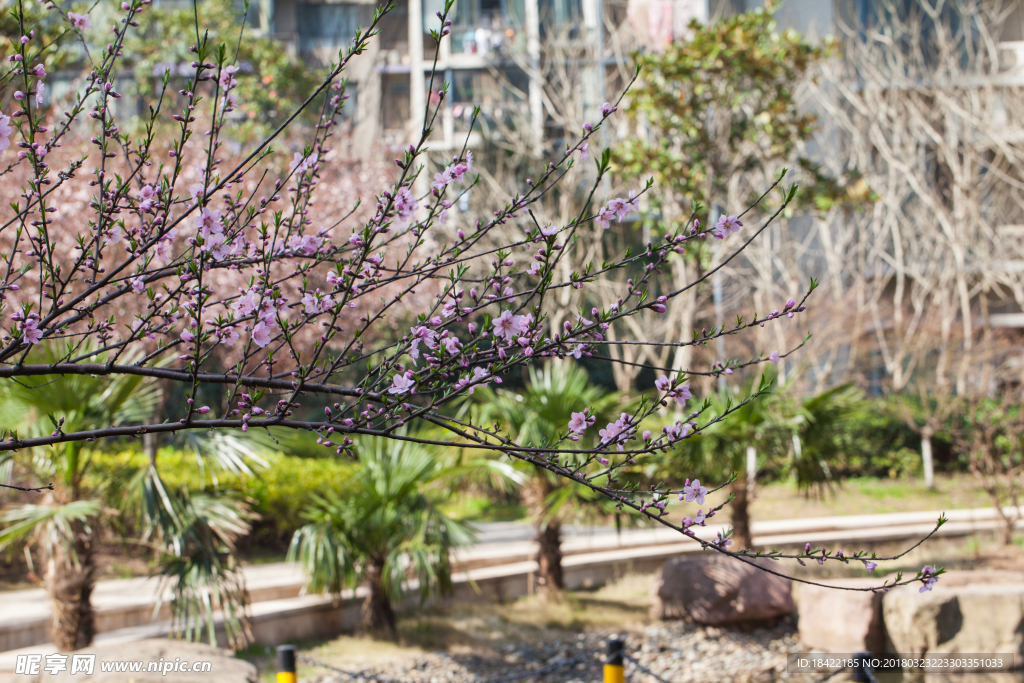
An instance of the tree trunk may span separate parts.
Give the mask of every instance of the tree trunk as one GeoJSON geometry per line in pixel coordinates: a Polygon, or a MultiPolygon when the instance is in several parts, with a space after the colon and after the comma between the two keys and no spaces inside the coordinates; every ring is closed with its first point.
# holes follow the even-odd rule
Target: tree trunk
{"type": "Polygon", "coordinates": [[[73,557],[62,548],[56,547],[51,550],[53,554],[44,573],[44,585],[52,600],[52,615],[48,629],[51,640],[63,652],[84,648],[92,643],[95,632],[94,613],[91,604],[91,595],[94,585],[94,562],[91,533],[86,526],[77,521],[73,526],[74,536],[74,547],[77,557],[73,557]]]}
{"type": "Polygon", "coordinates": [[[753,499],[755,492],[755,486],[757,470],[757,452],[755,446],[747,446],[746,451],[746,471],[748,499],[753,499]]]}
{"type": "Polygon", "coordinates": [[[925,482],[928,489],[934,489],[934,470],[932,449],[931,436],[931,432],[926,430],[921,433],[921,447],[923,467],[925,482]]]}
{"type": "Polygon", "coordinates": [[[728,505],[731,513],[731,520],[733,527],[732,539],[734,544],[733,551],[752,547],[752,539],[750,531],[750,516],[749,507],[750,501],[748,485],[745,476],[736,480],[731,486],[732,492],[735,497],[728,505]]]}
{"type": "Polygon", "coordinates": [[[397,627],[396,618],[383,584],[383,577],[384,561],[378,560],[369,560],[367,568],[367,581],[370,592],[364,601],[361,612],[361,630],[370,634],[397,640],[397,627]]]}
{"type": "Polygon", "coordinates": [[[537,528],[537,539],[539,546],[538,558],[539,570],[539,583],[544,593],[551,595],[560,592],[564,587],[560,541],[561,525],[559,521],[551,520],[545,524],[541,523],[537,528]]]}
{"type": "Polygon", "coordinates": [[[548,505],[548,498],[555,488],[552,483],[543,473],[536,473],[522,490],[523,500],[535,525],[537,542],[539,547],[537,561],[539,566],[538,583],[543,594],[549,596],[556,594],[564,588],[561,546],[561,522],[551,517],[548,505]]]}

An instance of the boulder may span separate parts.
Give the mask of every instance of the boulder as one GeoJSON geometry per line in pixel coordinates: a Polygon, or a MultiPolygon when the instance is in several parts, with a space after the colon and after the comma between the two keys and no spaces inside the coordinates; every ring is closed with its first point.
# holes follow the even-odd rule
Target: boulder
{"type": "Polygon", "coordinates": [[[1024,656],[1024,574],[1013,572],[979,571],[952,571],[941,576],[931,591],[920,592],[920,586],[916,584],[894,588],[883,597],[883,617],[888,635],[890,651],[913,655],[928,653],[968,654],[973,653],[996,654],[1013,654],[1019,664],[1024,656]]]}
{"type": "Polygon", "coordinates": [[[882,594],[868,591],[841,590],[844,588],[866,588],[880,585],[883,579],[869,578],[822,581],[830,587],[802,584],[797,584],[795,590],[795,600],[797,604],[799,636],[804,646],[813,651],[840,653],[870,652],[881,653],[885,651],[885,632],[882,616],[882,594]]]}
{"type": "Polygon", "coordinates": [[[72,657],[68,656],[66,670],[53,675],[43,672],[37,680],[41,683],[71,683],[85,679],[91,683],[122,683],[129,680],[133,683],[209,683],[214,680],[220,683],[258,683],[258,673],[255,665],[235,657],[232,651],[213,647],[209,645],[168,639],[151,639],[137,642],[107,645],[90,646],[74,654],[96,654],[96,660],[93,673],[89,676],[81,672],[71,675],[72,657]],[[162,671],[152,672],[144,670],[138,673],[112,672],[102,672],[100,662],[127,661],[144,662],[143,669],[151,662],[160,663],[161,658],[164,662],[188,662],[190,666],[195,662],[211,662],[210,672],[169,672],[165,675],[162,671]]]}
{"type": "Polygon", "coordinates": [[[765,621],[793,612],[790,582],[783,578],[767,573],[745,562],[715,553],[695,557],[685,557],[668,560],[658,572],[651,590],[651,616],[657,619],[675,619],[688,618],[698,623],[714,626],[765,621]]]}

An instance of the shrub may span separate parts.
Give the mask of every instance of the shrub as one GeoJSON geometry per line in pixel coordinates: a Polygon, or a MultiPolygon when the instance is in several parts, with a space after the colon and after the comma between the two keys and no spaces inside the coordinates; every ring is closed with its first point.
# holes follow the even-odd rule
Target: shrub
{"type": "MultiPolygon", "coordinates": [[[[255,523],[251,536],[243,542],[243,546],[267,548],[277,551],[284,551],[293,532],[303,524],[300,512],[313,493],[324,495],[337,492],[345,486],[355,469],[351,461],[331,458],[304,458],[279,452],[268,457],[268,467],[257,470],[254,476],[243,477],[231,472],[215,471],[198,463],[193,453],[167,448],[159,451],[160,473],[170,489],[185,489],[191,492],[218,490],[252,499],[254,511],[261,517],[255,523]]],[[[147,459],[142,451],[127,450],[118,452],[96,454],[89,478],[98,483],[122,478],[125,472],[137,470],[147,459]]]]}

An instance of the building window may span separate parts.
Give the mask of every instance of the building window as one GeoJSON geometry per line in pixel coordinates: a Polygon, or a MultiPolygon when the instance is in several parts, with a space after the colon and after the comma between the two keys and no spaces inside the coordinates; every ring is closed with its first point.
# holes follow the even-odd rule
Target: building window
{"type": "Polygon", "coordinates": [[[368,5],[337,3],[325,4],[299,3],[296,8],[300,52],[309,53],[324,49],[336,51],[343,46],[351,42],[358,26],[366,26],[370,21],[368,5]]]}

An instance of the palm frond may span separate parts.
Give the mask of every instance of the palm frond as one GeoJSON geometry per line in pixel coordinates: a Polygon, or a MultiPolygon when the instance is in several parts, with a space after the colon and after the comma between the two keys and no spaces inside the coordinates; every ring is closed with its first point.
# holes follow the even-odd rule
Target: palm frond
{"type": "Polygon", "coordinates": [[[5,511],[0,516],[0,523],[7,525],[0,532],[0,551],[17,542],[24,541],[38,545],[46,555],[51,555],[55,549],[59,549],[77,565],[78,559],[74,544],[74,523],[88,524],[102,509],[101,503],[94,500],[81,500],[63,504],[34,504],[20,505],[5,511]]]}

